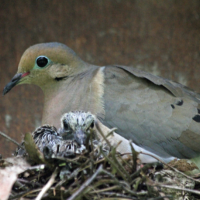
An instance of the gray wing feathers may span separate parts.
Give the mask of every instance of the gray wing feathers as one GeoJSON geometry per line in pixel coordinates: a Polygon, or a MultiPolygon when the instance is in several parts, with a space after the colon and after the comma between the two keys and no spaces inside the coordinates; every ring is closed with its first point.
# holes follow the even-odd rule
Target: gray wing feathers
{"type": "Polygon", "coordinates": [[[128,139],[132,139],[136,144],[156,153],[163,157],[172,156],[181,158],[184,157],[193,157],[200,153],[200,146],[198,142],[191,142],[194,140],[199,141],[200,127],[200,123],[193,120],[193,117],[199,113],[197,109],[199,101],[199,94],[189,90],[182,85],[163,78],[154,76],[145,72],[140,71],[136,69],[122,66],[113,67],[106,67],[105,74],[105,105],[106,115],[104,123],[110,127],[120,127],[117,132],[128,139]]]}
{"type": "Polygon", "coordinates": [[[122,66],[115,66],[117,67],[127,71],[135,76],[142,78],[146,78],[147,79],[153,83],[157,85],[161,85],[168,89],[174,96],[181,97],[186,97],[186,96],[200,103],[200,94],[199,94],[195,92],[183,85],[175,82],[168,79],[157,76],[154,75],[144,71],[142,71],[138,69],[132,67],[122,66]]]}

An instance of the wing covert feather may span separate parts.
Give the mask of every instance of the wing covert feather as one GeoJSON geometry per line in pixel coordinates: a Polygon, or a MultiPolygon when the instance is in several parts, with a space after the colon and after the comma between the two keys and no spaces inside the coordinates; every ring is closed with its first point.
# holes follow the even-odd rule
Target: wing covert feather
{"type": "Polygon", "coordinates": [[[191,142],[194,140],[200,141],[200,123],[192,119],[198,114],[199,94],[193,92],[183,86],[182,85],[160,77],[154,76],[146,72],[142,72],[133,68],[120,66],[115,67],[109,66],[105,68],[105,92],[104,96],[105,100],[105,108],[106,114],[104,123],[110,127],[119,127],[117,132],[128,139],[132,139],[136,144],[156,153],[164,157],[173,156],[181,158],[187,157],[190,158],[200,154],[200,144],[191,142]]]}

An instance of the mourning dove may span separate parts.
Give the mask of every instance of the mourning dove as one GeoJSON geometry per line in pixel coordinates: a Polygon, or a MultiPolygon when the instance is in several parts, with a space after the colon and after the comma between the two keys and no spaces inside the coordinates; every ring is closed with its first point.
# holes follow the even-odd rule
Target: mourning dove
{"type": "Polygon", "coordinates": [[[86,145],[86,141],[89,140],[89,136],[93,136],[94,137],[90,139],[96,138],[97,136],[91,134],[91,130],[94,128],[95,118],[92,114],[88,112],[88,113],[80,111],[76,111],[78,112],[72,112],[66,113],[62,116],[61,121],[61,128],[59,131],[59,132],[65,140],[66,139],[72,139],[76,141],[80,146],[82,145],[86,145]]]}
{"type": "Polygon", "coordinates": [[[57,43],[44,43],[29,47],[24,53],[20,61],[17,74],[13,78],[4,88],[4,95],[16,85],[23,84],[34,84],[39,86],[44,92],[44,106],[42,122],[44,124],[49,123],[59,128],[59,120],[60,116],[67,112],[74,110],[81,110],[88,111],[97,116],[107,127],[118,127],[117,133],[128,139],[130,139],[137,145],[164,158],[168,158],[172,156],[180,158],[191,158],[199,155],[200,151],[200,112],[199,107],[200,99],[200,95],[194,92],[180,84],[131,67],[123,66],[97,66],[86,63],[77,56],[74,51],[63,44],[57,43]]]}
{"type": "MultiPolygon", "coordinates": [[[[32,133],[32,136],[36,145],[39,150],[39,151],[43,152],[44,148],[50,146],[51,151],[51,155],[53,153],[56,153],[58,150],[58,148],[57,148],[62,140],[63,140],[62,135],[61,137],[57,131],[57,129],[53,126],[48,125],[44,125],[39,127],[32,133]]],[[[14,153],[15,156],[19,156],[26,157],[27,153],[25,146],[26,141],[24,141],[21,143],[21,147],[18,147],[14,153]]]]}
{"type": "Polygon", "coordinates": [[[60,143],[63,139],[62,138],[57,131],[57,129],[53,126],[48,125],[44,125],[42,126],[37,128],[32,134],[34,140],[36,145],[40,151],[44,153],[44,148],[45,150],[46,148],[46,154],[54,154],[58,152],[59,150],[60,143]],[[47,151],[51,151],[49,152],[47,152],[47,151]]]}

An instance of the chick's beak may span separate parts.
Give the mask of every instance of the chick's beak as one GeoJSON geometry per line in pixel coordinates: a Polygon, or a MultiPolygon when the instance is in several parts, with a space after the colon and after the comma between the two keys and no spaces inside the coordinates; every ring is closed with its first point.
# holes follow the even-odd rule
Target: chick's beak
{"type": "Polygon", "coordinates": [[[81,147],[81,145],[85,145],[86,143],[87,135],[80,129],[78,130],[74,133],[74,139],[81,147]]]}
{"type": "Polygon", "coordinates": [[[3,91],[3,95],[4,95],[10,91],[13,87],[19,83],[20,79],[28,75],[30,73],[28,72],[24,73],[19,73],[15,74],[15,75],[8,84],[4,87],[3,91]]]}

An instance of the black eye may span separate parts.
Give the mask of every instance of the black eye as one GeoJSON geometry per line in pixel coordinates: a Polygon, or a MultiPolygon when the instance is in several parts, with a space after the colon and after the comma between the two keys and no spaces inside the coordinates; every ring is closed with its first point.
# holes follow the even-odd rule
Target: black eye
{"type": "Polygon", "coordinates": [[[47,57],[43,56],[39,56],[36,60],[36,64],[40,67],[42,68],[46,66],[48,64],[48,60],[47,57]]]}
{"type": "Polygon", "coordinates": [[[63,123],[64,129],[67,130],[69,129],[69,125],[68,124],[64,119],[63,123]]]}
{"type": "Polygon", "coordinates": [[[90,126],[90,128],[94,128],[94,121],[93,121],[90,126]]]}

